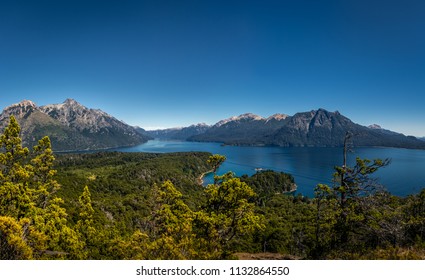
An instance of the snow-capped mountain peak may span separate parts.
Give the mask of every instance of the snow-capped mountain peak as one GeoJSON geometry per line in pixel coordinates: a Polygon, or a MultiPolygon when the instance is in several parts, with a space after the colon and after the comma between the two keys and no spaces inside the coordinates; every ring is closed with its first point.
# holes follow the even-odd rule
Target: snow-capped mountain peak
{"type": "Polygon", "coordinates": [[[382,129],[382,127],[380,125],[376,124],[371,124],[373,125],[369,125],[368,128],[373,129],[382,129]]]}
{"type": "Polygon", "coordinates": [[[219,127],[226,124],[230,122],[239,121],[255,121],[264,120],[264,118],[258,115],[257,115],[250,113],[246,113],[238,116],[234,116],[224,120],[219,121],[219,122],[214,125],[215,127],[219,127]]]}
{"type": "Polygon", "coordinates": [[[288,118],[288,115],[284,114],[280,114],[279,113],[275,114],[271,116],[266,119],[266,122],[268,122],[272,120],[275,120],[280,121],[285,119],[288,118]]]}

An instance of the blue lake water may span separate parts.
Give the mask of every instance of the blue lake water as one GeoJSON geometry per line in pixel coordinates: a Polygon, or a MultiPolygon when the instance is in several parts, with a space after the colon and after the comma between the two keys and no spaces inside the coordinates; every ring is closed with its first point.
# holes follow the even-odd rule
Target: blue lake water
{"type": "MultiPolygon", "coordinates": [[[[228,171],[233,171],[239,176],[246,174],[251,175],[256,172],[255,168],[271,169],[277,171],[281,171],[292,174],[298,187],[297,193],[309,196],[313,196],[314,187],[321,182],[332,186],[332,175],[334,171],[333,166],[342,165],[342,148],[322,148],[268,147],[251,147],[223,146],[218,143],[205,143],[178,141],[151,140],[139,146],[117,149],[126,152],[149,152],[160,153],[194,151],[203,151],[227,156],[227,160],[220,168],[219,173],[224,173],[228,171]]],[[[394,148],[367,148],[354,148],[352,152],[348,154],[348,164],[354,165],[356,157],[372,159],[379,158],[391,158],[391,164],[377,172],[375,176],[384,187],[394,195],[404,196],[417,193],[425,186],[425,150],[400,149],[394,148]]],[[[212,180],[208,176],[205,180],[212,180]]]]}

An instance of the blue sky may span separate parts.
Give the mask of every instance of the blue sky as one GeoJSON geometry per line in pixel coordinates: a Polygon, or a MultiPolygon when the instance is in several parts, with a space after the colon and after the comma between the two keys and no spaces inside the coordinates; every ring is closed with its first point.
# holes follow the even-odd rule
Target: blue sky
{"type": "Polygon", "coordinates": [[[171,127],[203,122],[211,124],[228,117],[248,112],[255,113],[266,117],[275,113],[289,114],[321,108],[333,111],[337,110],[358,123],[365,125],[376,123],[389,129],[416,136],[425,136],[425,0],[391,1],[358,0],[242,1],[219,0],[207,1],[108,1],[52,0],[24,1],[0,1],[0,108],[28,98],[40,105],[63,102],[67,98],[73,98],[90,108],[99,108],[130,124],[145,127],[171,127]]]}

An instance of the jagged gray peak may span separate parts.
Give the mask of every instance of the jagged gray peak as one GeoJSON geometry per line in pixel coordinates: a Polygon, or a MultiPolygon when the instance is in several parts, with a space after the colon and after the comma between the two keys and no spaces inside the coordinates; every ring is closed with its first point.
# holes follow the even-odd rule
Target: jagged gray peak
{"type": "Polygon", "coordinates": [[[136,145],[145,142],[150,138],[132,127],[120,121],[108,114],[98,109],[91,109],[86,107],[72,99],[68,99],[60,104],[54,104],[37,107],[34,102],[26,100],[16,104],[11,105],[4,109],[0,116],[0,127],[1,132],[7,124],[11,115],[14,115],[21,127],[23,143],[28,146],[33,146],[37,140],[47,135],[51,139],[53,148],[57,151],[70,150],[76,150],[101,149],[136,145]]]}
{"type": "Polygon", "coordinates": [[[37,107],[35,103],[33,101],[29,100],[24,100],[20,102],[12,105],[7,108],[14,107],[32,108],[36,108],[37,107]]]}
{"type": "MultiPolygon", "coordinates": [[[[110,128],[116,125],[121,126],[122,122],[119,121],[113,117],[106,113],[98,109],[91,109],[84,106],[78,102],[73,99],[66,99],[63,103],[59,104],[54,104],[42,106],[41,105],[40,110],[47,114],[51,117],[57,120],[63,124],[68,126],[73,127],[81,131],[85,130],[89,130],[91,132],[97,132],[104,128],[110,128]]],[[[135,131],[131,132],[135,134],[135,131]]]]}
{"type": "Polygon", "coordinates": [[[139,134],[136,129],[115,118],[99,109],[94,109],[88,108],[73,99],[66,99],[63,103],[48,105],[40,107],[42,111],[63,124],[76,129],[81,132],[97,133],[108,134],[113,132],[121,133],[128,136],[137,137],[139,134]]]}
{"type": "Polygon", "coordinates": [[[22,116],[37,109],[37,107],[35,103],[29,100],[23,100],[23,101],[11,105],[7,107],[3,110],[2,115],[5,117],[10,117],[12,114],[16,117],[22,116]]]}

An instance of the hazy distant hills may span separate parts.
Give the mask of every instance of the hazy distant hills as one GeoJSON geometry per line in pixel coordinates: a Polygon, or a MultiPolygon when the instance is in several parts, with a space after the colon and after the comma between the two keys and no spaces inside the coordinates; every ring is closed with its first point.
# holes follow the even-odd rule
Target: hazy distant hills
{"type": "Polygon", "coordinates": [[[173,128],[158,130],[154,130],[150,131],[140,130],[140,132],[150,136],[154,138],[164,139],[185,140],[195,135],[197,135],[205,133],[205,132],[211,127],[203,123],[200,124],[192,125],[188,127],[177,128],[173,128]]]}
{"type": "Polygon", "coordinates": [[[53,149],[58,151],[93,150],[135,145],[143,143],[150,139],[149,137],[140,133],[133,127],[122,122],[100,110],[94,109],[90,109],[84,106],[72,99],[68,99],[63,103],[43,106],[39,107],[31,101],[23,101],[5,108],[0,115],[0,133],[9,122],[10,115],[14,115],[22,129],[21,136],[25,145],[30,147],[36,144],[38,140],[47,135],[51,138],[53,149]]]}
{"type": "MultiPolygon", "coordinates": [[[[249,113],[223,120],[210,127],[204,126],[202,130],[194,130],[192,135],[189,133],[181,134],[181,137],[175,139],[204,142],[220,142],[230,145],[278,146],[289,147],[335,147],[342,146],[346,132],[350,131],[353,135],[352,140],[353,145],[358,146],[375,146],[409,148],[425,149],[425,142],[414,137],[383,129],[377,125],[366,127],[355,123],[338,112],[330,112],[322,109],[306,112],[298,113],[293,116],[278,114],[265,118],[249,113]]],[[[148,132],[150,136],[154,137],[172,139],[177,132],[185,130],[187,132],[192,131],[185,128],[148,132]]]]}

